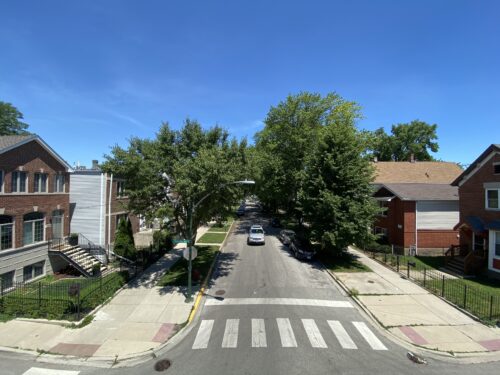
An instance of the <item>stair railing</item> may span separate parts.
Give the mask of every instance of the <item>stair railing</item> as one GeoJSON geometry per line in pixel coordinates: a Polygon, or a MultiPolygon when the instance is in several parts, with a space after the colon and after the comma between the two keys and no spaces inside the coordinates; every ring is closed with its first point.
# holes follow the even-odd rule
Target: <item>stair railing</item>
{"type": "Polygon", "coordinates": [[[81,233],[78,233],[78,246],[89,253],[93,257],[101,263],[106,264],[108,263],[108,258],[105,249],[98,245],[94,243],[81,233]]]}

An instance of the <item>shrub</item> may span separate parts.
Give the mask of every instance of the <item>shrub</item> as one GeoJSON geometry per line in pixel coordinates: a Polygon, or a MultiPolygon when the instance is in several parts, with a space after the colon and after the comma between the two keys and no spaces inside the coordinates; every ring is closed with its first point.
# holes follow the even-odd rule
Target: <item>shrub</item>
{"type": "Polygon", "coordinates": [[[155,231],[153,234],[153,247],[161,251],[167,252],[173,248],[172,236],[170,232],[165,229],[163,229],[159,231],[155,231]]]}
{"type": "Polygon", "coordinates": [[[119,255],[123,257],[131,259],[135,259],[136,255],[136,250],[134,244],[133,234],[132,233],[130,221],[121,219],[119,223],[116,235],[114,246],[114,252],[119,255]]]}

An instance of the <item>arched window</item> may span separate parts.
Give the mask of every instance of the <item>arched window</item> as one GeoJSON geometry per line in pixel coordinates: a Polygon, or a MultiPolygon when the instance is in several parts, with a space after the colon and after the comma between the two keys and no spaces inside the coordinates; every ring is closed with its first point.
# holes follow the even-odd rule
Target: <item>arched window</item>
{"type": "Polygon", "coordinates": [[[4,215],[0,215],[0,251],[2,250],[11,249],[13,246],[13,220],[11,216],[4,215]]]}
{"type": "Polygon", "coordinates": [[[40,242],[44,240],[44,213],[35,212],[24,215],[23,226],[23,246],[28,245],[33,243],[40,242]]]}

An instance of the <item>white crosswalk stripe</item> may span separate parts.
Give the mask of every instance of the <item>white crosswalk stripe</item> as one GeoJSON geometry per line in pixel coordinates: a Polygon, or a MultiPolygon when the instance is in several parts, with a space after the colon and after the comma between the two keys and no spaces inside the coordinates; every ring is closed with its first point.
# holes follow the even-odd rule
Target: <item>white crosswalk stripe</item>
{"type": "Polygon", "coordinates": [[[312,347],[317,348],[327,348],[327,345],[322,336],[314,320],[312,319],[302,319],[302,322],[306,333],[310,341],[312,347]]]}
{"type": "Polygon", "coordinates": [[[204,349],[208,347],[208,344],[213,327],[214,324],[214,320],[202,320],[196,337],[192,348],[195,349],[204,349]]]}
{"type": "Polygon", "coordinates": [[[297,344],[293,330],[290,323],[290,320],[286,318],[278,318],[276,319],[281,340],[282,346],[283,347],[297,347],[297,344]]]}
{"type": "MultiPolygon", "coordinates": [[[[325,338],[333,339],[331,332],[324,336],[321,332],[316,320],[312,319],[301,319],[301,321],[304,331],[299,328],[296,332],[305,332],[308,339],[309,343],[305,344],[301,335],[297,337],[303,341],[299,345],[307,345],[313,348],[328,348],[330,345],[333,349],[340,344],[342,349],[356,350],[358,347],[349,334],[346,328],[356,332],[355,337],[361,336],[371,348],[373,350],[388,350],[385,346],[368,327],[366,323],[357,321],[350,324],[342,323],[336,320],[326,320],[332,332],[338,342],[332,342],[328,344],[325,338]]],[[[266,319],[251,319],[251,342],[239,339],[240,329],[240,319],[225,319],[225,326],[222,339],[218,336],[220,331],[214,331],[218,337],[211,338],[215,321],[213,320],[202,320],[198,329],[192,348],[195,349],[204,349],[208,348],[209,344],[218,345],[223,348],[237,348],[239,345],[247,348],[250,343],[252,348],[268,348],[268,341],[266,329],[266,319]]],[[[301,324],[296,320],[291,320],[287,318],[276,318],[276,326],[272,325],[273,327],[277,326],[282,348],[295,348],[299,346],[292,325],[301,324]]],[[[248,332],[248,326],[242,324],[243,334],[248,332]]],[[[276,331],[271,330],[271,335],[276,335],[276,331]]]]}
{"type": "Polygon", "coordinates": [[[263,347],[267,347],[267,340],[266,336],[265,323],[264,319],[253,319],[251,320],[252,326],[252,347],[259,348],[263,347]]]}
{"type": "Polygon", "coordinates": [[[357,349],[357,347],[345,329],[339,321],[328,321],[328,323],[330,327],[340,344],[342,348],[347,349],[357,349]]]}
{"type": "Polygon", "coordinates": [[[72,371],[55,369],[51,369],[32,367],[22,374],[25,375],[77,375],[81,372],[79,371],[72,371]]]}
{"type": "Polygon", "coordinates": [[[387,350],[387,349],[384,345],[373,333],[367,326],[364,322],[353,322],[353,324],[359,332],[371,347],[375,350],[387,350]]]}
{"type": "Polygon", "coordinates": [[[239,319],[227,319],[226,324],[222,345],[223,348],[236,348],[237,346],[238,339],[239,323],[239,319]]]}

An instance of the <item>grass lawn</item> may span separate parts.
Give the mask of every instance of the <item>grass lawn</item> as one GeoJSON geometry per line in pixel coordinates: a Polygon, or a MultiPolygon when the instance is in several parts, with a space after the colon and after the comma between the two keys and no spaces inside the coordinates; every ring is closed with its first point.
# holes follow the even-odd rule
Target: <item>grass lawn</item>
{"type": "Polygon", "coordinates": [[[318,259],[332,272],[371,272],[371,269],[357,260],[357,256],[345,252],[342,256],[337,257],[333,257],[323,252],[318,252],[318,259]]]}
{"type": "Polygon", "coordinates": [[[228,222],[230,223],[226,223],[220,226],[216,224],[210,227],[211,228],[207,231],[210,232],[227,232],[231,226],[232,224],[232,222],[228,222]]]}
{"type": "MultiPolygon", "coordinates": [[[[198,270],[201,276],[197,281],[193,280],[193,284],[204,279],[208,273],[209,269],[219,250],[219,246],[201,246],[197,247],[198,251],[198,256],[193,261],[193,271],[198,270]]],[[[188,279],[188,261],[182,258],[160,279],[158,286],[186,286],[188,279]]]]}
{"type": "Polygon", "coordinates": [[[206,233],[196,242],[201,243],[222,243],[226,237],[226,233],[206,233]]]}

